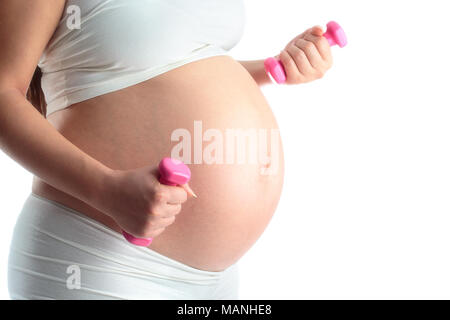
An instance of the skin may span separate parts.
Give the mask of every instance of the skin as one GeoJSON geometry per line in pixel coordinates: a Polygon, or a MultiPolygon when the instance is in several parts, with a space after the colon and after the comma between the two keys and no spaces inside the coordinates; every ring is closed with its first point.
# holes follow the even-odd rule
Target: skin
{"type": "MultiPolygon", "coordinates": [[[[281,192],[284,172],[282,146],[278,156],[280,165],[275,175],[260,175],[261,164],[190,164],[193,178],[189,184],[199,197],[194,199],[184,188],[161,185],[157,180],[157,164],[162,157],[169,155],[174,143],[170,141],[170,135],[176,128],[185,128],[193,133],[193,121],[202,120],[203,130],[213,128],[223,132],[228,128],[247,128],[278,129],[276,121],[259,87],[271,83],[260,60],[239,62],[228,56],[219,56],[193,62],[133,86],[84,101],[52,114],[45,120],[25,98],[29,83],[41,55],[56,27],[63,12],[65,2],[60,0],[2,0],[0,4],[0,41],[3,45],[0,55],[0,146],[3,151],[34,175],[32,192],[61,203],[78,211],[121,233],[122,229],[138,237],[155,237],[150,249],[196,268],[213,271],[223,270],[235,262],[254,244],[269,222],[276,208],[281,192]]],[[[292,39],[278,56],[285,66],[288,84],[299,84],[321,78],[332,65],[331,50],[319,27],[314,27],[292,39]]]]}

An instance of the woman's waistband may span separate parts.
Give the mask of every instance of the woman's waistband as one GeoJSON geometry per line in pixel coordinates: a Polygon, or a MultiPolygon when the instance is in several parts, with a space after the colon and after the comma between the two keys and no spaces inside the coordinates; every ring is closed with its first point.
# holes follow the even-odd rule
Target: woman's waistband
{"type": "Polygon", "coordinates": [[[103,268],[108,268],[108,272],[114,272],[132,274],[137,277],[155,277],[189,283],[210,285],[219,282],[226,270],[217,272],[197,269],[167,257],[149,248],[136,246],[129,243],[118,232],[79,212],[62,204],[31,192],[25,202],[16,224],[15,231],[16,236],[13,240],[12,247],[27,252],[32,252],[37,250],[41,252],[48,252],[49,256],[57,253],[58,258],[66,261],[75,260],[77,256],[89,256],[93,262],[93,266],[97,265],[103,268]]]}

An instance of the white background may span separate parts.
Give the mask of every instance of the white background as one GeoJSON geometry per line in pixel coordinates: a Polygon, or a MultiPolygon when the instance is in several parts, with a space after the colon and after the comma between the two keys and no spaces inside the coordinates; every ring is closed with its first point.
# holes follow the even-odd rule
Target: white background
{"type": "MultiPolygon", "coordinates": [[[[230,53],[235,59],[246,60],[261,59],[278,54],[291,39],[313,25],[324,25],[331,19],[343,25],[350,43],[345,49],[333,48],[335,66],[320,80],[306,85],[264,87],[263,91],[270,103],[280,126],[286,161],[285,185],[278,209],[265,233],[241,261],[241,299],[370,299],[450,298],[450,148],[449,48],[447,0],[414,1],[343,1],[245,0],[247,9],[246,31],[241,41],[230,53]]],[[[8,299],[6,280],[9,243],[16,218],[31,187],[31,174],[0,152],[0,208],[3,231],[0,235],[0,298],[8,299]]]]}

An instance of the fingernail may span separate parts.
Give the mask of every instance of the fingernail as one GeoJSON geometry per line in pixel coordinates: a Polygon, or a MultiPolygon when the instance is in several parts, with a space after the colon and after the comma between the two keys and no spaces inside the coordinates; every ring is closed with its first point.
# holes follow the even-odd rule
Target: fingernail
{"type": "Polygon", "coordinates": [[[193,196],[193,197],[198,198],[197,196],[194,192],[190,187],[188,184],[184,184],[183,186],[187,192],[193,196]]]}
{"type": "Polygon", "coordinates": [[[316,26],[312,29],[319,31],[321,33],[323,33],[323,30],[321,26],[316,26]]]}

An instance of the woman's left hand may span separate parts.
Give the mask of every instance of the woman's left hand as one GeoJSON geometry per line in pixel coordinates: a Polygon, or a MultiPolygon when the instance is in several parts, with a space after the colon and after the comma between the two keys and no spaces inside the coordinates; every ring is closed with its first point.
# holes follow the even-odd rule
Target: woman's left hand
{"type": "Polygon", "coordinates": [[[323,77],[326,71],[330,69],[333,63],[331,49],[327,39],[322,36],[323,32],[320,26],[316,26],[307,30],[293,39],[288,44],[276,57],[281,61],[284,67],[286,75],[286,84],[298,84],[310,82],[323,77]]]}

